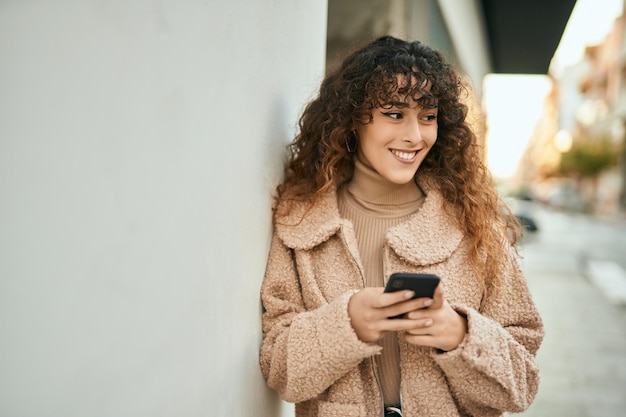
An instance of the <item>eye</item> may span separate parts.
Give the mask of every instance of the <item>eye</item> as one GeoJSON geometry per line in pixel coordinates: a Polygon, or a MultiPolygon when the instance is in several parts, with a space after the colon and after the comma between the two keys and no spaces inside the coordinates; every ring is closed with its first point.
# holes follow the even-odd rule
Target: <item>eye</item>
{"type": "Polygon", "coordinates": [[[431,122],[436,120],[437,118],[437,114],[428,114],[424,116],[423,115],[422,120],[423,120],[427,122],[431,122]]]}
{"type": "Polygon", "coordinates": [[[400,112],[384,112],[381,114],[385,115],[385,116],[395,120],[399,120],[403,118],[403,114],[400,112]]]}

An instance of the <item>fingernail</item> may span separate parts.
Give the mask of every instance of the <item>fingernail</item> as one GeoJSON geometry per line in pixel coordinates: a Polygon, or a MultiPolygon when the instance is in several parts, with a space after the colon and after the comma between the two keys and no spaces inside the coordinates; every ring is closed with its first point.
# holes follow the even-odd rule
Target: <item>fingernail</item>
{"type": "Polygon", "coordinates": [[[425,326],[431,326],[433,323],[434,322],[430,319],[425,322],[425,326]]]}
{"type": "Polygon", "coordinates": [[[424,306],[428,306],[432,305],[433,301],[432,299],[429,299],[424,302],[424,306]]]}
{"type": "Polygon", "coordinates": [[[412,298],[414,296],[414,292],[412,291],[409,291],[405,292],[405,298],[408,299],[412,298]]]}

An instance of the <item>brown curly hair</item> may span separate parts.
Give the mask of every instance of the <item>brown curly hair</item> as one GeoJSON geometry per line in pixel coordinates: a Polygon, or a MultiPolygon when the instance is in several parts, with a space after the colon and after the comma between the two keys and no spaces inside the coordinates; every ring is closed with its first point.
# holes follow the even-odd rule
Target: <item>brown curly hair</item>
{"type": "Polygon", "coordinates": [[[483,153],[475,135],[466,120],[468,109],[460,98],[465,89],[461,77],[440,53],[418,41],[408,42],[385,35],[349,55],[337,69],[329,73],[322,82],[318,96],[307,105],[298,123],[299,132],[294,141],[288,146],[289,156],[285,167],[284,180],[277,188],[277,195],[281,202],[280,209],[275,208],[274,220],[288,213],[293,203],[299,201],[315,202],[317,198],[331,189],[337,189],[351,179],[354,169],[353,154],[348,149],[357,145],[353,131],[357,123],[370,123],[373,109],[383,106],[399,96],[417,101],[422,107],[438,105],[438,134],[436,142],[416,172],[416,176],[427,175],[443,195],[447,208],[455,211],[460,226],[472,245],[471,260],[474,267],[484,279],[483,285],[488,288],[499,284],[499,261],[505,258],[506,247],[503,236],[514,246],[521,234],[519,223],[499,197],[495,190],[492,178],[483,161],[483,153]]]}

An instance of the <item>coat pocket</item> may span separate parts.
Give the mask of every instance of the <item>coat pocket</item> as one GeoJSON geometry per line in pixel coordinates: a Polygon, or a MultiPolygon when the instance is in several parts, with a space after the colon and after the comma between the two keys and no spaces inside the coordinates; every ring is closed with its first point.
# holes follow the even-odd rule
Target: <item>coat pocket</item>
{"type": "Polygon", "coordinates": [[[364,404],[347,404],[330,402],[320,401],[318,409],[318,417],[362,417],[366,416],[366,410],[364,404]]]}

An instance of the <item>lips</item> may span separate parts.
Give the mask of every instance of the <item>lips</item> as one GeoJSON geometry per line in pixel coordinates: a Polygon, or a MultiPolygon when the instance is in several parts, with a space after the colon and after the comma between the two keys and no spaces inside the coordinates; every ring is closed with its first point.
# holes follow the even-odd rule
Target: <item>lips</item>
{"type": "Polygon", "coordinates": [[[417,151],[408,152],[396,150],[391,150],[392,153],[398,158],[405,161],[410,161],[414,159],[417,154],[417,151]]]}

